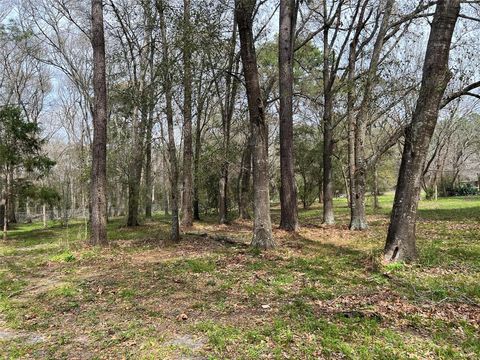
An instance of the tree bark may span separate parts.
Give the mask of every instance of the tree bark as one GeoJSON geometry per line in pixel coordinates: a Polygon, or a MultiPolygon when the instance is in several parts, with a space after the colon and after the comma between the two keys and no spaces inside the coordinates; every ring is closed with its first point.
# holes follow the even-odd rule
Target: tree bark
{"type": "Polygon", "coordinates": [[[200,219],[199,187],[200,177],[200,165],[201,143],[202,139],[201,138],[202,125],[201,124],[203,105],[203,101],[200,101],[198,108],[196,119],[195,140],[194,164],[193,167],[194,171],[193,178],[194,182],[193,187],[193,219],[199,221],[200,219]]]}
{"type": "Polygon", "coordinates": [[[107,189],[106,168],[107,119],[107,99],[106,76],[105,51],[104,22],[103,24],[103,5],[101,0],[92,0],[92,37],[91,39],[93,51],[93,81],[94,93],[93,116],[93,128],[94,130],[92,148],[92,165],[91,188],[91,228],[90,245],[103,245],[107,244],[107,234],[106,230],[107,216],[107,204],[106,193],[107,189]]]}
{"type": "Polygon", "coordinates": [[[191,43],[190,6],[190,0],[184,0],[183,27],[184,34],[183,43],[183,68],[184,72],[183,77],[184,94],[183,115],[184,120],[183,129],[184,142],[183,163],[183,186],[182,209],[182,225],[185,227],[191,227],[193,224],[193,186],[192,163],[193,152],[192,145],[192,79],[191,62],[192,52],[191,43]]]}
{"type": "Polygon", "coordinates": [[[439,0],[434,14],[424,62],[422,81],[418,99],[411,123],[406,127],[405,142],[391,217],[384,253],[385,261],[411,261],[417,257],[415,230],[418,203],[421,186],[421,178],[431,138],[436,126],[441,101],[451,76],[448,66],[448,61],[452,37],[460,9],[460,0],[439,0]]]}
{"type": "Polygon", "coordinates": [[[153,201],[152,197],[153,191],[152,163],[152,137],[153,117],[151,113],[149,116],[146,134],[145,165],[145,188],[146,193],[145,204],[145,218],[152,218],[152,205],[153,201]]]}
{"type": "Polygon", "coordinates": [[[247,220],[251,219],[250,210],[249,212],[250,204],[250,184],[252,161],[252,154],[253,140],[251,136],[249,136],[245,149],[242,156],[242,166],[240,174],[239,199],[239,218],[242,219],[247,220]]]}
{"type": "Polygon", "coordinates": [[[293,62],[296,22],[296,4],[295,0],[280,0],[280,9],[279,40],[278,48],[279,50],[279,78],[280,112],[279,117],[280,123],[279,127],[280,133],[280,166],[281,180],[280,195],[281,211],[280,228],[289,231],[296,231],[298,227],[297,194],[294,169],[293,138],[293,62]]]}
{"type": "Polygon", "coordinates": [[[166,104],[166,114],[168,131],[168,149],[170,168],[169,174],[170,184],[170,203],[172,218],[170,239],[173,243],[180,241],[179,211],[178,200],[179,195],[178,186],[178,180],[179,178],[174,131],[173,107],[172,84],[171,76],[169,70],[170,59],[169,52],[163,1],[157,1],[157,6],[160,17],[160,28],[163,45],[163,60],[166,65],[164,72],[164,88],[166,104]]]}
{"type": "Polygon", "coordinates": [[[222,123],[224,160],[221,168],[221,172],[219,182],[219,223],[222,224],[227,222],[228,216],[228,199],[229,177],[229,166],[230,164],[228,156],[230,149],[230,135],[231,123],[233,115],[235,99],[238,87],[238,83],[236,79],[232,77],[233,70],[238,70],[238,60],[235,62],[236,30],[236,19],[234,15],[234,21],[230,43],[229,55],[225,81],[225,100],[222,106],[222,123]]]}
{"type": "MultiPolygon", "coordinates": [[[[332,83],[330,67],[329,26],[325,26],[323,33],[323,41],[324,45],[323,58],[323,76],[324,98],[323,125],[323,183],[323,224],[328,225],[332,225],[335,223],[333,207],[333,170],[332,161],[334,145],[333,134],[334,127],[333,120],[333,100],[332,83]]],[[[325,15],[326,17],[326,9],[324,9],[325,15]]]]}
{"type": "Polygon", "coordinates": [[[375,41],[363,91],[363,97],[359,112],[356,118],[356,122],[354,126],[354,164],[353,179],[352,208],[350,226],[350,230],[363,230],[369,227],[366,218],[365,205],[366,181],[367,164],[365,157],[365,142],[367,127],[367,120],[371,112],[372,93],[375,80],[377,76],[377,71],[384,42],[389,26],[390,18],[395,0],[386,0],[383,11],[383,15],[379,30],[375,41]]]}
{"type": "Polygon", "coordinates": [[[378,183],[378,171],[376,163],[373,168],[374,178],[373,194],[374,200],[374,209],[376,210],[380,208],[379,202],[378,199],[379,192],[378,183]]]}
{"type": "Polygon", "coordinates": [[[240,38],[240,50],[246,86],[250,120],[254,145],[253,156],[254,209],[254,224],[252,246],[257,248],[266,249],[272,248],[276,245],[272,236],[270,210],[269,187],[268,160],[268,128],[265,117],[265,110],[260,88],[256,55],[254,44],[252,27],[253,23],[253,14],[256,0],[236,0],[235,4],[235,8],[240,38]]]}

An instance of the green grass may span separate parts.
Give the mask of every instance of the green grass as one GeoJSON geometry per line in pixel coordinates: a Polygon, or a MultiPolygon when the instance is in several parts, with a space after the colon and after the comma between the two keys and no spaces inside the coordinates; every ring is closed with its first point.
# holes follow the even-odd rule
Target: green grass
{"type": "MultiPolygon", "coordinates": [[[[358,359],[471,359],[480,357],[478,314],[480,299],[480,197],[441,199],[437,201],[421,201],[417,231],[419,258],[415,263],[382,265],[380,259],[393,199],[392,193],[380,197],[381,209],[366,208],[370,226],[366,232],[348,232],[347,228],[349,212],[345,199],[335,199],[336,227],[320,228],[321,212],[318,205],[299,213],[302,228],[296,236],[275,231],[279,248],[268,252],[255,251],[243,246],[229,246],[201,236],[185,235],[180,245],[167,244],[170,218],[160,215],[138,227],[126,229],[123,219],[114,219],[108,223],[110,246],[105,249],[85,246],[85,222],[72,221],[66,229],[53,221],[45,230],[41,224],[18,225],[9,232],[9,240],[0,244],[0,330],[13,332],[17,337],[0,340],[0,358],[67,358],[81,354],[86,358],[101,358],[105,355],[116,358],[175,359],[185,356],[197,356],[213,359],[256,359],[264,357],[302,359],[335,358],[358,359]],[[37,342],[29,340],[40,334],[44,340],[37,342]]],[[[215,228],[212,216],[195,226],[198,233],[213,231],[218,235],[236,238],[248,243],[250,239],[249,225],[235,223],[230,227],[215,228]]],[[[279,213],[276,207],[272,212],[273,221],[278,222],[279,213]]]]}

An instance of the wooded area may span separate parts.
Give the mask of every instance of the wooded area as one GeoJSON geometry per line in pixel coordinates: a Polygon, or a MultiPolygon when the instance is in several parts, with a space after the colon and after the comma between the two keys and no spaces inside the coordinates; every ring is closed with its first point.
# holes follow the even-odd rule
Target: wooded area
{"type": "MultiPolygon", "coordinates": [[[[116,301],[127,302],[126,316],[134,318],[135,298],[148,309],[147,325],[155,317],[148,301],[167,299],[180,311],[173,316],[160,310],[158,316],[165,323],[160,338],[138,338],[144,345],[126,339],[106,345],[95,341],[79,341],[87,352],[73,357],[198,358],[472,358],[480,356],[478,341],[480,317],[480,57],[480,0],[215,0],[21,0],[0,1],[1,72],[0,77],[0,223],[4,237],[0,250],[0,348],[6,344],[5,358],[69,357],[82,346],[72,340],[59,343],[60,334],[78,331],[70,327],[55,332],[53,344],[43,335],[27,335],[44,328],[34,320],[58,312],[83,316],[85,297],[102,300],[108,287],[117,314],[116,301]],[[180,283],[190,287],[198,275],[205,288],[197,291],[215,302],[221,297],[229,310],[207,307],[206,313],[178,299],[196,299],[195,291],[175,290],[180,283]],[[32,318],[18,319],[22,302],[44,296],[61,301],[66,310],[26,307],[32,318]],[[456,317],[459,338],[425,321],[437,321],[441,313],[456,317]],[[393,330],[391,343],[367,344],[368,326],[374,326],[374,339],[393,330]],[[431,340],[442,331],[441,341],[413,339],[399,322],[406,321],[421,335],[431,340]],[[251,321],[281,324],[252,336],[251,321]],[[414,325],[410,315],[423,313],[420,302],[432,311],[414,325]],[[422,273],[448,274],[438,291],[439,279],[424,279],[422,273]],[[350,338],[339,329],[352,327],[360,337],[350,338]],[[153,272],[147,289],[136,282],[153,272]],[[189,311],[198,315],[193,337],[189,311]],[[243,300],[245,314],[232,315],[243,300]],[[330,276],[340,283],[339,288],[328,287],[330,276]],[[182,335],[169,339],[167,327],[182,335]],[[36,271],[50,281],[34,280],[36,271]],[[234,332],[235,316],[240,316],[240,327],[234,332]],[[116,271],[120,277],[103,284],[116,271]],[[39,281],[39,291],[26,284],[39,281]],[[391,357],[379,349],[391,348],[391,357]],[[391,345],[411,341],[412,346],[391,345]],[[179,280],[183,271],[191,278],[179,280]],[[31,329],[23,323],[34,319],[31,329]]],[[[76,327],[94,320],[72,320],[76,327]]],[[[111,319],[110,326],[119,326],[119,319],[111,319]]]]}

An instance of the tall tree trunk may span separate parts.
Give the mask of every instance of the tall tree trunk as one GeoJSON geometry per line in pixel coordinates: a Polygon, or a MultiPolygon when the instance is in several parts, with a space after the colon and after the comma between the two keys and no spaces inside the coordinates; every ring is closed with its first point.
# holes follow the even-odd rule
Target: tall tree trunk
{"type": "Polygon", "coordinates": [[[269,187],[268,160],[268,128],[265,117],[265,110],[261,93],[258,74],[257,62],[252,29],[253,21],[253,14],[256,0],[236,0],[235,4],[235,8],[240,38],[240,49],[246,86],[248,102],[250,121],[252,125],[252,133],[254,145],[253,158],[254,208],[254,224],[252,246],[264,249],[272,248],[276,245],[272,236],[270,210],[269,187]]]}
{"type": "Polygon", "coordinates": [[[333,102],[332,95],[329,91],[324,95],[325,105],[323,119],[323,137],[324,141],[323,146],[323,224],[327,225],[332,225],[335,223],[333,207],[333,197],[334,193],[333,186],[333,166],[332,161],[334,145],[333,134],[333,118],[332,120],[333,102]]]}
{"type": "Polygon", "coordinates": [[[395,0],[386,0],[381,23],[375,42],[363,91],[363,97],[359,112],[356,119],[355,129],[354,133],[355,137],[354,145],[355,151],[355,160],[354,179],[353,183],[354,187],[354,194],[352,194],[352,215],[350,225],[350,230],[363,230],[368,227],[366,218],[365,205],[366,181],[367,164],[365,157],[365,142],[367,125],[367,121],[371,113],[371,101],[374,83],[377,76],[377,71],[381,53],[383,48],[385,37],[389,27],[389,23],[393,7],[395,0]]]}
{"type": "Polygon", "coordinates": [[[194,166],[193,165],[194,171],[193,202],[193,216],[194,220],[200,220],[199,188],[200,174],[199,172],[201,148],[201,123],[203,106],[203,102],[199,105],[196,118],[195,141],[194,166]]]}
{"type": "Polygon", "coordinates": [[[417,257],[415,232],[418,203],[421,186],[421,178],[431,138],[436,126],[441,101],[451,76],[448,66],[448,61],[452,37],[460,9],[460,0],[439,0],[434,14],[424,62],[422,82],[415,110],[411,122],[406,129],[405,142],[391,217],[384,253],[385,261],[411,261],[417,257]]]}
{"type": "MultiPolygon", "coordinates": [[[[136,125],[134,126],[133,153],[129,169],[128,190],[128,207],[127,226],[138,226],[139,224],[138,218],[139,214],[140,196],[140,186],[142,175],[144,156],[145,140],[145,136],[147,128],[148,116],[145,104],[142,104],[142,108],[141,113],[137,107],[135,116],[134,114],[136,125]],[[141,116],[140,121],[139,120],[139,115],[141,116]]],[[[140,93],[143,93],[143,85],[141,85],[140,93]]]]}
{"type": "MultiPolygon", "coordinates": [[[[323,125],[323,224],[328,225],[332,225],[335,223],[333,207],[333,168],[332,161],[334,145],[333,132],[334,128],[333,119],[333,97],[330,64],[329,27],[325,26],[323,33],[323,41],[324,45],[323,58],[323,76],[324,98],[323,125]]],[[[324,12],[326,17],[326,9],[324,4],[324,12]]]]}
{"type": "Polygon", "coordinates": [[[184,119],[183,130],[184,141],[183,164],[183,187],[182,210],[182,225],[185,227],[191,227],[193,224],[193,187],[192,164],[193,151],[192,146],[192,83],[191,62],[192,52],[191,43],[190,6],[190,0],[184,0],[183,29],[184,33],[183,44],[183,68],[184,72],[183,76],[184,94],[183,115],[184,119]]]}
{"type": "Polygon", "coordinates": [[[103,4],[101,0],[92,0],[92,37],[91,39],[93,51],[93,85],[94,89],[93,122],[92,165],[91,188],[91,229],[90,244],[95,245],[105,245],[107,242],[107,234],[106,230],[107,218],[107,204],[106,193],[107,189],[106,168],[107,119],[107,99],[106,76],[105,51],[104,22],[103,24],[103,4]]]}
{"type": "Polygon", "coordinates": [[[164,72],[164,88],[166,104],[166,114],[168,131],[168,149],[170,168],[169,174],[170,182],[170,204],[172,215],[171,231],[170,240],[177,243],[180,239],[179,212],[179,194],[178,185],[179,175],[175,141],[174,132],[174,128],[173,109],[172,105],[173,101],[171,76],[169,70],[171,60],[170,59],[164,9],[165,5],[163,1],[157,1],[156,3],[160,17],[160,28],[163,45],[163,60],[166,65],[164,72]]]}
{"type": "Polygon", "coordinates": [[[295,0],[280,0],[279,48],[279,81],[280,103],[280,161],[281,183],[280,193],[281,213],[280,228],[289,231],[295,231],[298,227],[297,194],[294,169],[293,138],[293,62],[296,20],[296,7],[295,0]]]}
{"type": "Polygon", "coordinates": [[[231,73],[238,71],[239,61],[235,61],[236,31],[236,17],[234,14],[234,20],[230,45],[228,63],[225,81],[225,100],[222,109],[222,121],[223,143],[223,152],[224,160],[221,168],[221,172],[219,182],[219,223],[223,224],[228,221],[228,199],[229,177],[229,162],[228,155],[230,152],[230,131],[233,114],[236,95],[238,87],[238,81],[232,77],[231,73]]]}

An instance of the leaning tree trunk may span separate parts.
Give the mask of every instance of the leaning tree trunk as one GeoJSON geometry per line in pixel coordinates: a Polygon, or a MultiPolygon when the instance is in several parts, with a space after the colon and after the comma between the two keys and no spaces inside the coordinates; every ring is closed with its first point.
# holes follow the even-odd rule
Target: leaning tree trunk
{"type": "Polygon", "coordinates": [[[252,133],[254,146],[253,153],[254,214],[254,224],[252,246],[264,249],[273,248],[275,245],[272,235],[270,212],[269,185],[268,162],[268,128],[265,117],[265,110],[260,88],[257,63],[252,29],[253,21],[253,14],[256,0],[236,0],[235,5],[236,14],[240,38],[240,50],[246,86],[250,120],[252,127],[252,133]]]}
{"type": "Polygon", "coordinates": [[[293,139],[293,67],[294,42],[296,23],[296,11],[295,0],[280,0],[279,49],[279,81],[280,103],[280,162],[281,182],[280,193],[281,213],[280,228],[289,231],[295,231],[298,226],[297,197],[294,168],[293,139]]]}
{"type": "Polygon", "coordinates": [[[92,165],[91,186],[91,231],[90,244],[95,245],[103,245],[107,243],[107,234],[106,230],[107,216],[107,204],[106,193],[107,189],[106,166],[107,121],[107,98],[106,79],[105,46],[103,15],[103,5],[101,0],[92,0],[92,35],[91,39],[93,51],[93,86],[94,90],[93,121],[92,165]]]}
{"type": "Polygon", "coordinates": [[[451,76],[448,66],[448,61],[452,37],[460,9],[460,0],[439,0],[433,19],[424,62],[422,82],[415,110],[413,114],[412,121],[406,128],[405,141],[393,208],[384,253],[385,261],[411,261],[417,257],[415,232],[417,211],[421,182],[421,178],[431,138],[436,126],[441,101],[451,76]]]}
{"type": "Polygon", "coordinates": [[[191,47],[190,14],[190,0],[184,0],[184,11],[183,18],[184,22],[183,57],[183,68],[184,72],[183,76],[184,94],[183,114],[184,122],[183,131],[184,141],[183,164],[183,186],[182,209],[182,225],[185,227],[191,227],[193,224],[193,186],[192,163],[193,152],[192,145],[192,78],[191,63],[192,51],[191,47]]]}

